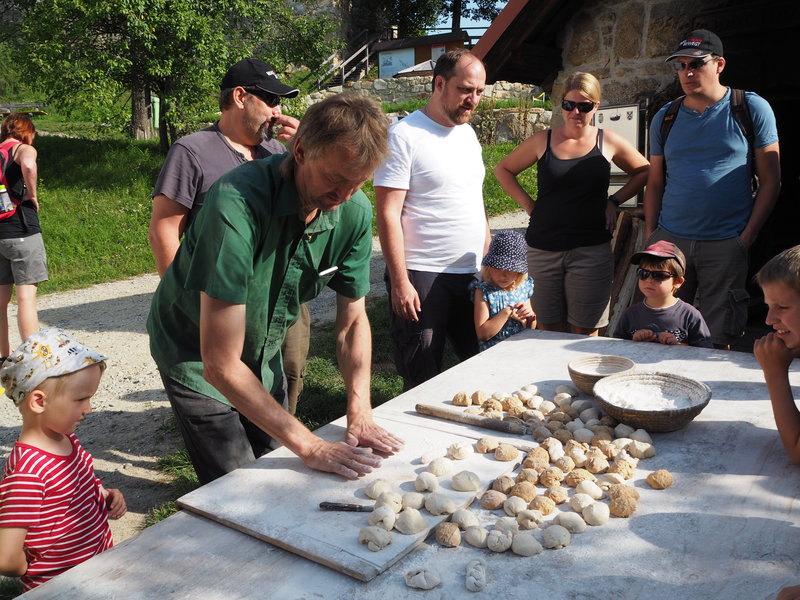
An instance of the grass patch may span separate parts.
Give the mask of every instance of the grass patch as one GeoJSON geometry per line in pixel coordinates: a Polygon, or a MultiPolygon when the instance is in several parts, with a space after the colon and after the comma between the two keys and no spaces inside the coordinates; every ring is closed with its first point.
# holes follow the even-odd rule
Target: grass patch
{"type": "Polygon", "coordinates": [[[158,459],[156,468],[172,477],[172,491],[171,495],[173,499],[149,510],[145,522],[146,527],[154,524],[174,514],[177,510],[175,503],[176,499],[199,487],[199,482],[194,469],[185,450],[181,450],[158,459]]]}

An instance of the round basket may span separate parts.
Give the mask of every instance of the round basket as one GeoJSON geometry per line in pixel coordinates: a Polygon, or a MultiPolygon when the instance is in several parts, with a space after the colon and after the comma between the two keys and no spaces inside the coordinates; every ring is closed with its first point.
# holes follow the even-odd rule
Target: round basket
{"type": "Polygon", "coordinates": [[[711,396],[711,390],[706,384],[684,377],[667,373],[655,372],[642,372],[609,376],[598,383],[594,389],[595,396],[604,411],[621,422],[637,428],[642,428],[650,432],[663,432],[674,431],[683,427],[693,420],[709,403],[711,396]],[[635,405],[637,395],[649,394],[651,391],[662,396],[687,399],[692,405],[684,408],[653,410],[642,410],[619,406],[612,401],[622,399],[635,405]]]}
{"type": "Polygon", "coordinates": [[[582,391],[587,394],[592,395],[595,383],[605,377],[615,374],[627,373],[633,370],[635,366],[634,361],[624,357],[609,355],[593,355],[573,360],[568,365],[568,370],[573,383],[582,391]]]}

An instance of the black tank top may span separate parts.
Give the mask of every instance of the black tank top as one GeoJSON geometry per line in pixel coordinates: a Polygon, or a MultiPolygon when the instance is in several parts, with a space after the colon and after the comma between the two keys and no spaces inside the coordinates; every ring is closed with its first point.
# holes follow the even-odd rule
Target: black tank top
{"type": "MultiPolygon", "coordinates": [[[[27,201],[21,203],[18,207],[16,213],[9,218],[0,220],[0,239],[9,239],[27,237],[42,232],[37,213],[31,201],[27,201]]],[[[6,178],[10,189],[18,180],[22,179],[22,173],[20,165],[15,160],[16,153],[20,146],[16,145],[9,154],[9,161],[6,173],[6,178]]]]}
{"type": "Polygon", "coordinates": [[[546,251],[564,251],[579,247],[595,245],[611,240],[611,235],[605,225],[605,215],[611,166],[609,161],[602,155],[603,130],[599,129],[596,144],[585,156],[572,159],[560,159],[551,152],[551,129],[547,133],[547,150],[538,162],[538,195],[532,211],[525,237],[529,246],[546,251]]]}

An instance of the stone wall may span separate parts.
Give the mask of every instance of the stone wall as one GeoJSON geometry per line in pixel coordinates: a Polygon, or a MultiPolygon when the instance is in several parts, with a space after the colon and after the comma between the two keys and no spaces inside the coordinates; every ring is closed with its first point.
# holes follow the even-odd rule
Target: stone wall
{"type": "MultiPolygon", "coordinates": [[[[553,85],[552,96],[557,102],[563,94],[566,79],[575,71],[589,71],[599,78],[603,87],[602,104],[612,105],[637,103],[644,108],[659,108],[670,99],[680,94],[674,71],[664,61],[684,34],[693,28],[693,19],[700,13],[730,4],[725,0],[596,0],[577,13],[568,23],[562,33],[563,69],[558,75],[553,85]]],[[[557,109],[553,124],[561,124],[561,111],[557,109]]]]}
{"type": "MultiPolygon", "coordinates": [[[[427,99],[432,91],[432,76],[418,76],[358,81],[345,87],[337,86],[306,96],[308,106],[330,95],[347,90],[370,96],[379,102],[397,104],[416,99],[427,99]]],[[[541,93],[541,89],[536,86],[518,83],[497,82],[493,85],[487,85],[483,95],[484,102],[493,98],[497,100],[513,98],[526,100],[530,102],[541,93]]]]}

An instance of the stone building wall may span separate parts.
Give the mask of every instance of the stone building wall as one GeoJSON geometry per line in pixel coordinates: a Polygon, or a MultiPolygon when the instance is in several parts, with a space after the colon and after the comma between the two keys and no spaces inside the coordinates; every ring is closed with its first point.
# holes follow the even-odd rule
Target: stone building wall
{"type": "MultiPolygon", "coordinates": [[[[726,0],[597,0],[589,4],[572,18],[562,32],[563,68],[553,84],[552,97],[557,101],[562,97],[566,79],[576,71],[588,71],[597,76],[601,82],[603,90],[602,104],[612,105],[637,103],[645,109],[652,104],[656,109],[680,93],[673,69],[663,61],[674,49],[681,36],[692,29],[692,19],[699,13],[716,8],[723,8],[730,3],[726,0]]],[[[554,124],[561,124],[561,110],[556,110],[553,119],[554,124]]]]}

